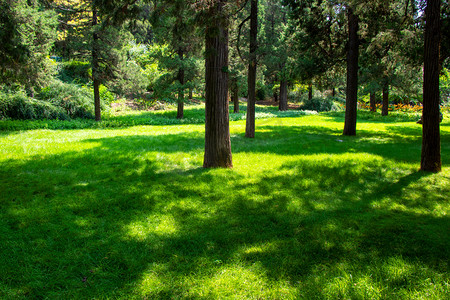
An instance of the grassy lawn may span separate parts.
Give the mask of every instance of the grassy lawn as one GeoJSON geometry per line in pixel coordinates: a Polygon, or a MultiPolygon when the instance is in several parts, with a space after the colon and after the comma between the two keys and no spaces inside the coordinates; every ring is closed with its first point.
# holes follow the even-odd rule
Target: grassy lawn
{"type": "Polygon", "coordinates": [[[101,126],[83,120],[71,123],[56,121],[26,122],[0,121],[0,146],[0,299],[133,299],[205,298],[210,299],[450,299],[450,121],[447,115],[441,127],[443,172],[439,174],[420,173],[421,126],[412,121],[416,118],[393,113],[388,118],[374,117],[369,112],[361,112],[356,137],[342,137],[343,113],[304,115],[295,112],[277,113],[271,108],[259,108],[256,139],[244,139],[245,123],[242,115],[232,116],[231,129],[234,170],[202,169],[204,138],[203,109],[199,106],[187,108],[185,121],[173,120],[174,112],[130,113],[108,118],[101,126]],[[18,130],[44,127],[51,129],[18,130]]]}

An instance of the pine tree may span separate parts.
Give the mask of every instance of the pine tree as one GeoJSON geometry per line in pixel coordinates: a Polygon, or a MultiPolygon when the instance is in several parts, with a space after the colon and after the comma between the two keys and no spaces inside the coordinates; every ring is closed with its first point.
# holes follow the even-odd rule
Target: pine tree
{"type": "Polygon", "coordinates": [[[250,45],[249,54],[248,77],[248,97],[247,104],[246,127],[246,131],[245,136],[249,138],[255,138],[255,114],[256,92],[256,76],[257,60],[256,56],[257,46],[257,39],[258,17],[258,0],[251,0],[250,25],[250,45]]]}
{"type": "Polygon", "coordinates": [[[206,11],[205,50],[205,56],[206,76],[205,81],[206,93],[205,114],[206,112],[205,129],[205,150],[203,168],[209,168],[220,167],[229,168],[233,167],[232,162],[231,147],[229,125],[228,94],[228,18],[224,7],[227,1],[223,0],[215,0],[206,11]]]}
{"type": "Polygon", "coordinates": [[[422,114],[423,128],[422,151],[421,158],[421,170],[433,172],[441,172],[441,166],[440,126],[439,99],[439,65],[440,21],[440,12],[441,0],[427,0],[427,4],[425,12],[426,22],[425,30],[424,61],[423,105],[423,116],[422,114]]]}
{"type": "Polygon", "coordinates": [[[24,86],[32,97],[35,87],[42,87],[54,73],[51,66],[53,62],[48,58],[52,46],[56,38],[56,33],[55,29],[57,24],[56,13],[43,7],[36,1],[17,0],[17,1],[0,0],[0,84],[12,84],[17,83],[24,86]]]}

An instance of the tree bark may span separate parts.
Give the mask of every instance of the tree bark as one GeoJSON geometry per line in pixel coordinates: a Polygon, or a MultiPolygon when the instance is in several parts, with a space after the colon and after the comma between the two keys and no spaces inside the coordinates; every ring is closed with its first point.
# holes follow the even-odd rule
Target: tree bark
{"type": "Polygon", "coordinates": [[[440,32],[441,28],[440,21],[440,10],[441,0],[427,0],[427,6],[425,12],[426,21],[425,30],[424,61],[423,103],[423,115],[422,113],[423,129],[422,147],[421,158],[421,171],[441,172],[441,155],[440,132],[440,115],[439,108],[440,97],[439,88],[439,62],[440,32]]]}
{"type": "MultiPolygon", "coordinates": [[[[177,119],[182,119],[184,116],[184,88],[182,87],[184,84],[185,71],[183,66],[180,66],[179,71],[178,69],[177,79],[179,82],[181,86],[178,91],[178,98],[177,115],[177,119]]],[[[182,63],[184,57],[184,53],[183,49],[179,49],[178,52],[178,56],[182,63]]]]}
{"type": "MultiPolygon", "coordinates": [[[[99,55],[98,42],[99,38],[98,34],[94,28],[93,38],[92,53],[92,73],[93,81],[94,99],[95,121],[101,121],[101,115],[100,96],[99,89],[100,85],[99,74],[99,55]]],[[[92,16],[92,25],[95,27],[98,23],[97,11],[95,7],[93,7],[92,16]]]]}
{"type": "Polygon", "coordinates": [[[382,116],[386,116],[388,115],[389,107],[389,83],[386,81],[383,85],[383,89],[382,94],[383,92],[382,101],[382,116]]]}
{"type": "Polygon", "coordinates": [[[191,88],[189,88],[189,99],[192,100],[193,98],[193,89],[191,88]]]}
{"type": "Polygon", "coordinates": [[[257,36],[258,2],[257,0],[251,0],[250,27],[250,41],[248,75],[248,98],[247,103],[246,126],[246,130],[245,137],[251,138],[255,138],[255,114],[256,92],[256,67],[257,63],[256,59],[257,41],[257,36]]]}
{"type": "Polygon", "coordinates": [[[308,100],[312,100],[313,94],[312,82],[309,82],[308,87],[308,100]]]}
{"type": "Polygon", "coordinates": [[[208,12],[209,19],[206,26],[205,39],[205,67],[206,71],[205,82],[206,88],[205,111],[205,150],[203,167],[208,168],[221,167],[228,168],[232,168],[232,161],[230,135],[229,128],[229,105],[227,100],[228,84],[228,21],[224,11],[225,0],[217,0],[211,7],[208,12]]]}
{"type": "Polygon", "coordinates": [[[237,80],[237,78],[233,77],[231,81],[231,85],[232,93],[231,91],[232,96],[231,96],[233,104],[233,112],[235,113],[239,113],[239,88],[237,80]]]}
{"type": "Polygon", "coordinates": [[[347,55],[347,86],[346,105],[345,122],[343,134],[350,136],[356,135],[357,109],[357,100],[358,78],[358,49],[359,45],[358,32],[358,17],[354,14],[352,9],[348,7],[348,14],[349,36],[347,55]]]}
{"type": "Polygon", "coordinates": [[[281,80],[280,84],[279,105],[279,111],[284,111],[288,110],[287,91],[287,81],[285,80],[281,80]]]}
{"type": "Polygon", "coordinates": [[[370,111],[372,112],[376,112],[376,94],[375,92],[371,92],[370,95],[370,111]]]}
{"type": "Polygon", "coordinates": [[[334,87],[332,90],[332,97],[335,97],[336,95],[336,90],[334,87]]]}

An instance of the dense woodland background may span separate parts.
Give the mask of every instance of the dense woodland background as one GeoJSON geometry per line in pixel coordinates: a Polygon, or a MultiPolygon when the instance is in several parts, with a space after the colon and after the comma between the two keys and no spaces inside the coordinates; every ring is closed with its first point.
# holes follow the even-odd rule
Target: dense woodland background
{"type": "MultiPolygon", "coordinates": [[[[208,21],[202,1],[46,1],[28,0],[12,1],[2,0],[1,5],[1,67],[2,118],[62,118],[93,117],[93,89],[99,84],[102,109],[106,111],[111,103],[128,100],[144,107],[151,107],[158,103],[180,103],[204,96],[205,91],[204,37],[205,25],[208,21]],[[5,99],[12,98],[28,107],[29,111],[5,107],[5,99]],[[72,95],[70,102],[66,95],[72,95]]],[[[345,1],[231,1],[226,5],[229,33],[229,64],[228,71],[230,96],[252,98],[249,94],[247,74],[249,61],[256,66],[255,95],[258,100],[272,99],[280,102],[280,110],[288,109],[284,101],[299,103],[302,108],[321,111],[342,109],[345,103],[346,91],[346,58],[348,47],[348,10],[353,10],[359,21],[358,40],[359,49],[358,100],[361,106],[384,103],[383,114],[388,113],[388,104],[420,104],[422,100],[424,27],[425,1],[371,1],[364,3],[345,1]],[[251,6],[257,6],[255,26],[251,34],[250,19],[251,6]],[[258,37],[252,42],[251,35],[258,37]]],[[[442,35],[440,58],[440,78],[441,104],[447,104],[449,97],[449,5],[445,0],[441,7],[442,35]]],[[[182,116],[182,105],[178,117],[182,116]]]]}

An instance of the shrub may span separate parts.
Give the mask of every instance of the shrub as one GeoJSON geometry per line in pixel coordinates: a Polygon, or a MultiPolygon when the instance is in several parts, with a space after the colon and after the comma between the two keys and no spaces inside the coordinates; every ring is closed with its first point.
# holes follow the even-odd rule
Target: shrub
{"type": "Polygon", "coordinates": [[[69,119],[64,110],[49,103],[27,97],[22,91],[15,94],[1,94],[0,111],[0,119],[6,118],[23,120],[28,119],[28,120],[41,119],[54,119],[65,120],[69,119]]]}
{"type": "Polygon", "coordinates": [[[94,118],[93,111],[94,113],[94,103],[92,94],[89,89],[73,84],[64,83],[60,81],[55,81],[41,91],[38,96],[41,99],[49,102],[56,106],[61,107],[67,114],[71,118],[86,118],[90,119],[94,118]]]}
{"type": "Polygon", "coordinates": [[[332,98],[325,98],[313,97],[311,100],[307,99],[303,100],[303,103],[300,107],[301,110],[311,110],[319,112],[328,111],[332,110],[333,106],[333,103],[332,98]]]}
{"type": "Polygon", "coordinates": [[[115,98],[114,94],[113,93],[109,91],[107,87],[103,85],[100,85],[99,89],[100,99],[102,103],[109,105],[114,102],[115,98]]]}
{"type": "Polygon", "coordinates": [[[70,61],[64,62],[60,64],[59,77],[62,81],[72,83],[83,84],[87,84],[91,79],[92,74],[92,70],[89,62],[78,61],[76,60],[72,60],[70,61]]]}

